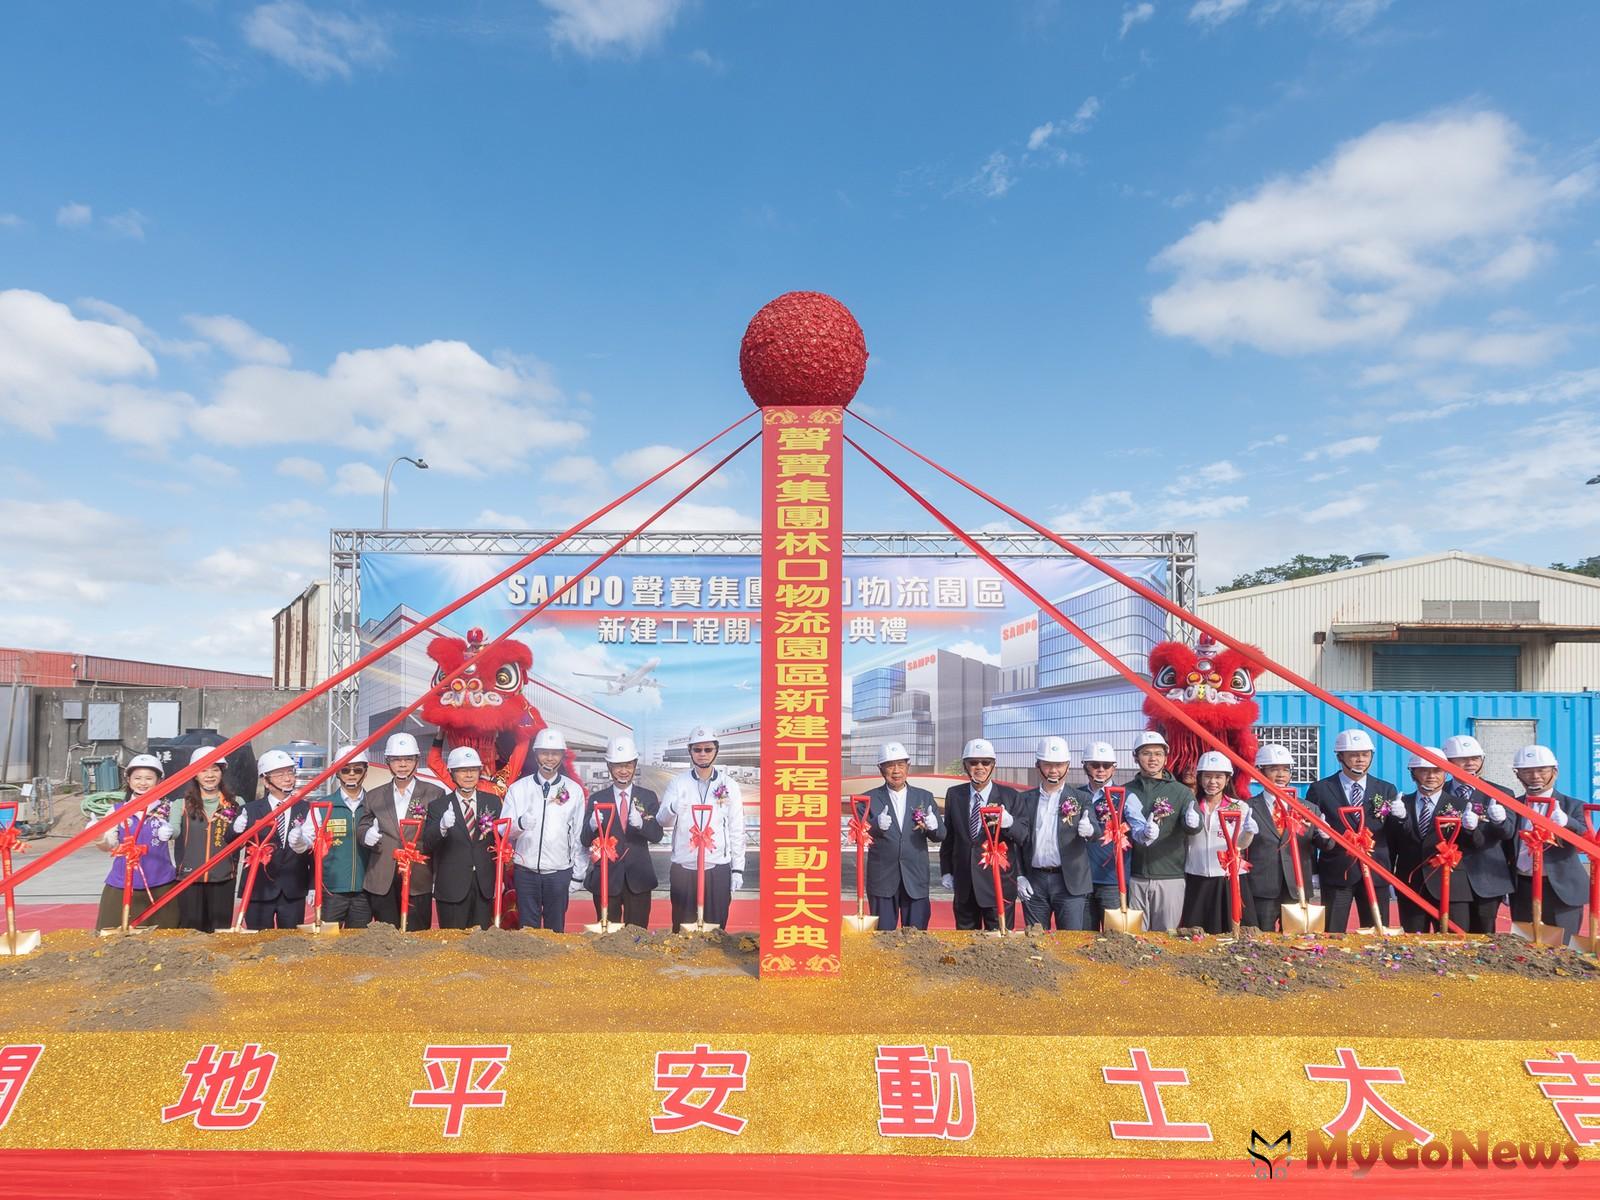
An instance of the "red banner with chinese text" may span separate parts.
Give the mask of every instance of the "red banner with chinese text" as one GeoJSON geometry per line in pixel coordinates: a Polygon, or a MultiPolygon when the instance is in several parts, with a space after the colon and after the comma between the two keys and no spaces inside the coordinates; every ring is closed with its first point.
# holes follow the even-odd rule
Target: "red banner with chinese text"
{"type": "Polygon", "coordinates": [[[760,967],[763,977],[833,976],[839,972],[841,696],[842,407],[764,408],[763,413],[761,677],[761,832],[760,967]]]}

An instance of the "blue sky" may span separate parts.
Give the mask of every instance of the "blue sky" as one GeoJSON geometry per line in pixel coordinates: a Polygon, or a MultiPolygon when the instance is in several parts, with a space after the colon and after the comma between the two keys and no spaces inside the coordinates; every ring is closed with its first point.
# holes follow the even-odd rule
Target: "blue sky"
{"type": "MultiPolygon", "coordinates": [[[[751,313],[783,290],[824,289],[853,307],[873,356],[860,401],[872,415],[1024,509],[1069,529],[1197,529],[1206,584],[1298,552],[1470,550],[1543,564],[1600,552],[1600,489],[1582,486],[1600,467],[1600,111],[1590,79],[1600,8],[1363,0],[1153,0],[1147,3],[829,4],[576,0],[434,4],[171,0],[141,5],[53,3],[9,7],[0,49],[0,394],[9,483],[0,504],[0,643],[267,670],[271,613],[325,568],[328,527],[377,524],[381,474],[394,454],[423,453],[435,469],[396,475],[394,526],[558,526],[580,516],[743,411],[736,342],[751,313]]],[[[926,528],[926,517],[857,464],[849,498],[854,528],[926,528]]],[[[752,527],[753,459],[678,518],[691,527],[752,527]]],[[[996,519],[944,483],[927,491],[971,527],[996,519]]]]}

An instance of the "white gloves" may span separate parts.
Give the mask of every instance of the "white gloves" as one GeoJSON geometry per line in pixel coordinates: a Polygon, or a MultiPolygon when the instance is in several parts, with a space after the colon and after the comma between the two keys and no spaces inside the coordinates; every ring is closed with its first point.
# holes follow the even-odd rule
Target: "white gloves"
{"type": "Polygon", "coordinates": [[[1558,805],[1553,807],[1550,818],[1558,827],[1565,827],[1568,822],[1567,813],[1558,805]]]}
{"type": "Polygon", "coordinates": [[[938,819],[936,810],[930,807],[923,810],[923,826],[926,832],[934,832],[938,827],[938,819]]]}
{"type": "Polygon", "coordinates": [[[1160,833],[1160,825],[1158,821],[1153,820],[1146,823],[1142,838],[1145,845],[1152,845],[1159,839],[1160,833]]]}
{"type": "Polygon", "coordinates": [[[304,853],[310,849],[314,838],[314,829],[309,817],[291,827],[288,842],[289,849],[297,853],[304,853]]]}
{"type": "Polygon", "coordinates": [[[1388,808],[1389,815],[1397,819],[1403,819],[1406,814],[1404,802],[1397,796],[1390,801],[1388,808]]]}
{"type": "Polygon", "coordinates": [[[1489,820],[1496,823],[1503,822],[1506,817],[1506,811],[1502,805],[1492,800],[1487,807],[1486,813],[1489,820]]]}
{"type": "Polygon", "coordinates": [[[1014,818],[1010,810],[1002,806],[1000,817],[1000,828],[1005,829],[1010,828],[1014,822],[1014,818]]]}
{"type": "Polygon", "coordinates": [[[108,851],[116,848],[120,840],[117,828],[113,827],[100,837],[99,843],[102,848],[108,851]]]}
{"type": "Polygon", "coordinates": [[[569,894],[575,894],[584,889],[584,884],[583,880],[575,876],[569,883],[569,894]]]}
{"type": "Polygon", "coordinates": [[[743,882],[742,872],[736,871],[731,873],[731,890],[736,891],[741,890],[743,882]]]}
{"type": "Polygon", "coordinates": [[[153,830],[153,837],[155,841],[163,843],[171,841],[174,835],[173,827],[167,822],[162,821],[154,823],[153,830]]]}
{"type": "Polygon", "coordinates": [[[1479,819],[1476,813],[1472,808],[1468,807],[1463,813],[1461,819],[1461,828],[1466,831],[1470,832],[1476,829],[1479,823],[1479,819]]]}
{"type": "Polygon", "coordinates": [[[877,824],[880,830],[887,831],[891,828],[892,818],[889,811],[886,809],[878,815],[877,824]]]}
{"type": "Polygon", "coordinates": [[[629,825],[634,828],[642,828],[644,816],[638,804],[630,805],[629,816],[629,825]]]}
{"type": "Polygon", "coordinates": [[[455,805],[451,804],[447,804],[440,819],[439,826],[441,832],[445,832],[453,828],[456,823],[455,805]]]}
{"type": "Polygon", "coordinates": [[[380,828],[375,822],[368,830],[363,838],[364,844],[368,847],[376,847],[380,842],[383,836],[380,828]]]}
{"type": "Polygon", "coordinates": [[[1034,891],[1029,880],[1025,877],[1019,876],[1017,880],[1017,894],[1024,901],[1033,899],[1034,891]]]}
{"type": "Polygon", "coordinates": [[[1080,837],[1087,838],[1091,838],[1094,834],[1094,827],[1093,823],[1088,815],[1082,815],[1077,825],[1077,832],[1080,837]]]}
{"type": "Polygon", "coordinates": [[[233,832],[236,834],[243,834],[249,826],[249,820],[247,815],[242,809],[233,823],[233,832]]]}
{"type": "Polygon", "coordinates": [[[1201,828],[1202,820],[1195,804],[1191,803],[1185,807],[1184,819],[1187,828],[1191,830],[1197,830],[1201,828]]]}
{"type": "Polygon", "coordinates": [[[598,810],[591,812],[588,821],[588,827],[593,832],[599,832],[601,827],[601,819],[598,810]]]}
{"type": "Polygon", "coordinates": [[[953,890],[954,880],[953,875],[944,873],[941,877],[941,886],[948,890],[953,890]]]}

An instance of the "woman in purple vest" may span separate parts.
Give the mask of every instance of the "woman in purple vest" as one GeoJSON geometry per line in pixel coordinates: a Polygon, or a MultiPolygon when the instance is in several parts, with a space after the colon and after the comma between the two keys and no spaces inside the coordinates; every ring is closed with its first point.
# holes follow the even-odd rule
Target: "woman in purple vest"
{"type": "MultiPolygon", "coordinates": [[[[108,831],[98,843],[108,853],[115,852],[130,835],[143,854],[135,850],[136,860],[132,869],[133,887],[129,920],[139,917],[173,886],[175,871],[168,847],[174,833],[170,820],[170,798],[163,798],[147,809],[136,805],[119,825],[108,831]]],[[[129,867],[129,854],[115,855],[98,907],[97,929],[115,929],[121,925],[124,887],[129,867]]],[[[153,755],[143,754],[132,757],[125,771],[126,804],[148,793],[163,776],[161,765],[153,755]]],[[[177,905],[165,905],[149,924],[161,928],[177,928],[179,914],[177,905]]]]}

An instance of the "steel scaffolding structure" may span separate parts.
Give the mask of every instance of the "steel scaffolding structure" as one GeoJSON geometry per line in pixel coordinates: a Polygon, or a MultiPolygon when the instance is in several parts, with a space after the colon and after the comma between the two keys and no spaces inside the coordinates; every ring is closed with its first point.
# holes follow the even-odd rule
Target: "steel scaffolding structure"
{"type": "MultiPolygon", "coordinates": [[[[413,530],[345,529],[330,532],[329,676],[359,660],[360,563],[363,553],[390,553],[438,555],[526,556],[557,534],[553,531],[413,530]]],[[[1064,537],[1096,555],[1106,559],[1164,558],[1168,565],[1168,596],[1180,607],[1191,610],[1198,597],[1196,574],[1196,536],[1187,532],[1062,533],[1064,537]]],[[[621,555],[760,555],[759,533],[730,532],[649,532],[638,537],[621,555]]],[[[862,532],[845,535],[844,554],[907,557],[953,557],[966,553],[959,540],[943,532],[862,532]]],[[[329,698],[329,750],[357,741],[356,720],[359,681],[354,678],[332,689],[329,698]]],[[[1046,538],[1029,532],[974,533],[974,537],[997,555],[1005,557],[1070,557],[1046,538]]],[[[613,547],[625,531],[595,531],[571,537],[553,552],[594,557],[613,547]]],[[[1182,636],[1182,622],[1168,616],[1168,636],[1182,636]]]]}

